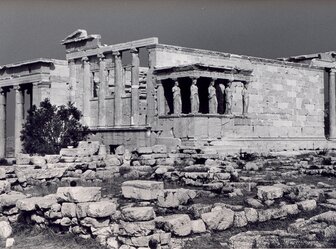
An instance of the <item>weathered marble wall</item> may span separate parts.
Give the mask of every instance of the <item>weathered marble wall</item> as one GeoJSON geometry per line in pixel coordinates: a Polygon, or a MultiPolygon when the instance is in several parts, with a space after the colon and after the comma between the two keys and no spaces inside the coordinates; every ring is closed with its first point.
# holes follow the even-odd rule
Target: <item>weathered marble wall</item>
{"type": "MultiPolygon", "coordinates": [[[[207,138],[212,138],[220,136],[225,137],[270,137],[274,138],[281,137],[324,137],[324,70],[321,68],[310,67],[295,63],[286,63],[275,60],[262,59],[201,50],[183,48],[165,45],[156,45],[156,67],[167,67],[198,63],[217,66],[230,66],[253,70],[252,82],[249,84],[250,100],[248,120],[240,119],[228,119],[217,117],[198,118],[196,126],[199,130],[199,137],[209,136],[207,138]]],[[[234,82],[233,87],[233,99],[234,103],[232,111],[234,115],[241,115],[242,110],[241,83],[234,82]]],[[[162,120],[159,124],[165,128],[164,134],[168,133],[165,131],[173,130],[174,136],[180,133],[181,128],[176,129],[176,121],[170,122],[163,124],[166,120],[162,120]]],[[[183,137],[192,131],[187,126],[183,133],[183,137]]],[[[179,122],[184,122],[182,118],[179,122]]]]}

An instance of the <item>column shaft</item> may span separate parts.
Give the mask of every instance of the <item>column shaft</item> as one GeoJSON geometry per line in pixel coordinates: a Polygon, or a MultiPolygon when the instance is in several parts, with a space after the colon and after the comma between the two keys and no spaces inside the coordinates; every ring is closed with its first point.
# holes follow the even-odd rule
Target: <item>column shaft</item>
{"type": "Polygon", "coordinates": [[[15,155],[16,155],[22,151],[22,144],[20,138],[23,123],[24,109],[24,98],[23,91],[19,86],[15,86],[14,88],[15,92],[15,104],[16,102],[15,109],[15,155]]]}
{"type": "Polygon", "coordinates": [[[332,69],[329,73],[329,139],[336,139],[336,103],[335,99],[336,89],[336,78],[335,80],[336,71],[332,69]]]}
{"type": "Polygon", "coordinates": [[[122,101],[122,93],[123,89],[122,74],[122,69],[123,71],[122,65],[121,54],[118,52],[114,52],[113,55],[114,55],[115,79],[115,86],[114,105],[114,121],[116,126],[122,125],[123,109],[122,111],[123,106],[122,101]]]}
{"type": "Polygon", "coordinates": [[[100,74],[99,79],[100,77],[99,93],[98,97],[99,115],[99,126],[102,127],[106,126],[106,111],[105,100],[107,88],[107,84],[106,79],[107,81],[106,74],[106,64],[102,54],[101,56],[99,65],[100,67],[99,75],[100,74]]]}
{"type": "Polygon", "coordinates": [[[90,69],[90,65],[87,57],[85,57],[82,59],[83,63],[83,120],[85,124],[89,126],[91,125],[90,120],[90,109],[91,89],[91,84],[90,69]]]}
{"type": "Polygon", "coordinates": [[[5,90],[1,90],[0,93],[0,156],[1,158],[5,158],[6,156],[6,92],[5,90]]]}
{"type": "Polygon", "coordinates": [[[131,106],[132,104],[131,111],[131,125],[139,125],[139,68],[140,64],[139,55],[138,49],[133,49],[132,51],[131,49],[132,56],[132,60],[131,85],[131,106]]]}
{"type": "Polygon", "coordinates": [[[159,85],[158,83],[157,93],[157,97],[158,113],[160,115],[164,115],[166,114],[165,107],[165,102],[164,89],[162,85],[162,81],[159,85]]]}
{"type": "Polygon", "coordinates": [[[155,48],[151,48],[153,49],[148,49],[149,55],[149,59],[148,64],[149,62],[149,68],[147,74],[146,91],[147,89],[147,115],[146,120],[147,120],[146,124],[150,126],[154,124],[154,115],[156,115],[155,104],[155,94],[154,77],[153,73],[155,65],[156,65],[156,52],[155,48]]]}
{"type": "Polygon", "coordinates": [[[77,83],[76,76],[76,65],[74,60],[71,60],[68,62],[69,66],[69,101],[75,104],[76,106],[76,81],[77,83]]]}

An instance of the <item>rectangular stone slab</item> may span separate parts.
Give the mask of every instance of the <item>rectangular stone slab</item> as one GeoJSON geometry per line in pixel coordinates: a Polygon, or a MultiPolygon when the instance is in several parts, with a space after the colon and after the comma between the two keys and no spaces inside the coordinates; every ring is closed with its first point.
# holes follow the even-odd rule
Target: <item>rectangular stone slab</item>
{"type": "Polygon", "coordinates": [[[101,188],[99,187],[82,187],[78,186],[80,187],[59,187],[57,190],[57,195],[58,199],[63,200],[61,201],[76,203],[90,202],[99,201],[101,197],[101,188]]]}
{"type": "Polygon", "coordinates": [[[127,181],[122,184],[122,193],[125,198],[129,198],[141,200],[156,200],[161,190],[163,190],[164,186],[163,182],[151,181],[135,180],[131,180],[133,181],[127,181]]]}

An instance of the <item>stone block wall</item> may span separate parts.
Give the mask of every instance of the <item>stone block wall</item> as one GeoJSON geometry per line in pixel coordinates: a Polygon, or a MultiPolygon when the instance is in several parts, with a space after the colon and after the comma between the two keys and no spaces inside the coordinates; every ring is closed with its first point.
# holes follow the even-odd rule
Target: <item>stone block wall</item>
{"type": "MultiPolygon", "coordinates": [[[[275,60],[263,59],[195,49],[191,49],[165,45],[156,45],[156,67],[167,67],[198,63],[217,66],[230,66],[253,70],[251,83],[249,85],[250,101],[248,118],[251,122],[239,122],[229,123],[229,127],[225,127],[225,133],[221,134],[225,138],[253,137],[280,138],[324,138],[324,106],[325,102],[324,89],[324,69],[295,63],[286,63],[275,60]]],[[[234,82],[233,86],[233,95],[234,100],[233,109],[233,115],[241,115],[242,109],[241,90],[242,84],[238,82],[234,82]]],[[[215,118],[207,126],[212,130],[216,125],[215,118]]]]}

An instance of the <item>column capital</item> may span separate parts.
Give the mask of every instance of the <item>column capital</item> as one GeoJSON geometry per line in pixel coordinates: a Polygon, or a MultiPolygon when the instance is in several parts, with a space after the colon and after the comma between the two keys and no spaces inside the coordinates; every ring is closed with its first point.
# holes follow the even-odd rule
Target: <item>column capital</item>
{"type": "Polygon", "coordinates": [[[21,91],[22,90],[22,86],[18,85],[14,85],[13,88],[15,91],[21,91]]]}
{"type": "Polygon", "coordinates": [[[231,84],[233,82],[235,78],[234,78],[233,74],[230,74],[227,79],[227,81],[228,79],[231,84]]]}
{"type": "Polygon", "coordinates": [[[104,60],[105,58],[104,54],[103,53],[99,53],[98,55],[97,53],[97,56],[100,62],[104,60]]]}
{"type": "Polygon", "coordinates": [[[328,72],[332,73],[336,73],[336,68],[330,68],[330,71],[328,72]]]}
{"type": "Polygon", "coordinates": [[[159,80],[157,78],[155,82],[157,86],[160,85],[162,85],[163,80],[159,80]]]}
{"type": "Polygon", "coordinates": [[[199,77],[191,77],[192,83],[194,84],[195,83],[196,85],[198,78],[199,77]]]}
{"type": "Polygon", "coordinates": [[[32,83],[34,87],[38,87],[40,88],[45,87],[43,88],[48,87],[48,89],[51,85],[50,81],[45,79],[43,79],[40,81],[32,83]]]}
{"type": "Polygon", "coordinates": [[[8,87],[0,87],[0,94],[3,94],[1,95],[8,93],[6,92],[10,92],[9,91],[8,87]]]}
{"type": "Polygon", "coordinates": [[[116,57],[120,57],[121,55],[122,54],[118,51],[112,51],[112,55],[116,57]]]}
{"type": "Polygon", "coordinates": [[[138,54],[139,53],[139,49],[135,47],[134,47],[129,50],[130,52],[130,53],[134,54],[138,54]]]}
{"type": "Polygon", "coordinates": [[[75,64],[75,59],[69,59],[68,62],[68,64],[75,64]]]}
{"type": "Polygon", "coordinates": [[[89,59],[86,55],[85,57],[82,57],[81,61],[85,64],[89,63],[89,59]]]}

